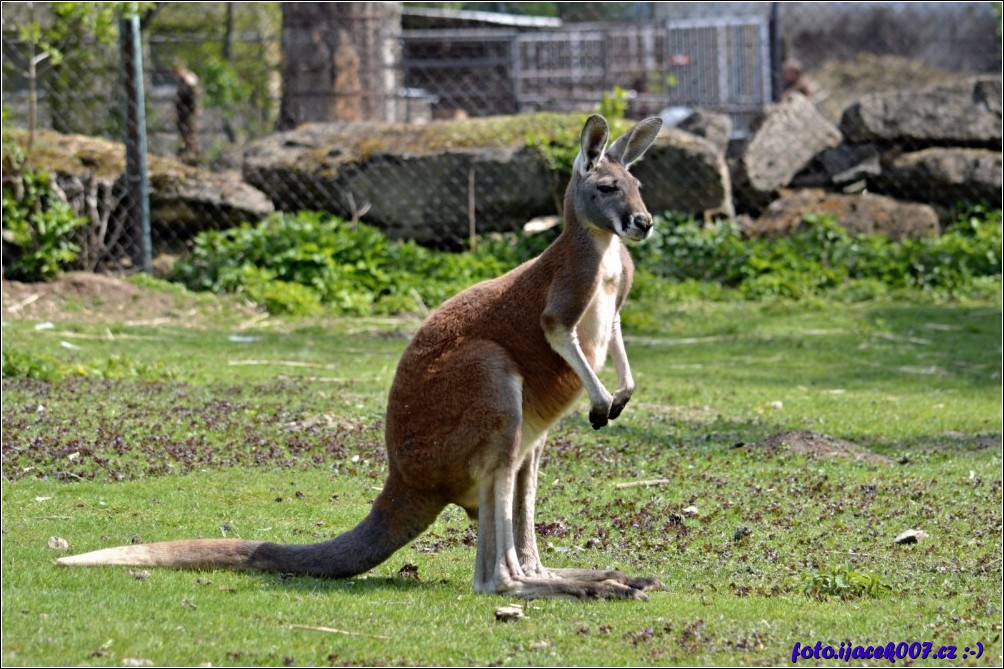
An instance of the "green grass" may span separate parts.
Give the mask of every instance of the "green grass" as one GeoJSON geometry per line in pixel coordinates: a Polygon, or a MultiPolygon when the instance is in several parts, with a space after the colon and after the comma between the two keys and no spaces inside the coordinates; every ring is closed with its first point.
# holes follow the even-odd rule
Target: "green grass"
{"type": "Polygon", "coordinates": [[[198,573],[151,569],[141,581],[124,568],[56,569],[48,537],[63,537],[75,552],[141,540],[226,536],[298,542],[327,538],[363,517],[383,478],[382,423],[385,396],[412,321],[332,320],[265,321],[243,330],[226,320],[201,327],[137,327],[68,320],[47,331],[18,320],[5,322],[3,348],[98,372],[51,381],[3,380],[3,665],[90,664],[121,666],[131,660],[183,665],[498,664],[515,665],[788,664],[794,642],[871,645],[911,641],[986,648],[978,664],[1001,664],[1001,310],[999,302],[662,302],[649,298],[624,314],[638,390],[622,418],[600,432],[590,430],[582,404],[552,431],[542,473],[537,517],[546,565],[607,566],[661,578],[669,587],[645,603],[533,601],[520,622],[495,622],[494,607],[513,600],[473,594],[474,530],[462,510],[450,507],[425,535],[364,577],[343,581],[218,571],[198,573]],[[772,434],[804,429],[851,441],[849,457],[829,457],[754,444],[772,434]],[[891,587],[858,594],[805,590],[833,572],[872,575],[891,587]],[[909,527],[930,535],[916,545],[896,546],[891,539],[909,527]],[[121,374],[101,373],[114,355],[131,362],[121,374]],[[408,563],[418,567],[418,580],[397,573],[408,563]],[[346,634],[297,627],[335,628],[346,634]]]}

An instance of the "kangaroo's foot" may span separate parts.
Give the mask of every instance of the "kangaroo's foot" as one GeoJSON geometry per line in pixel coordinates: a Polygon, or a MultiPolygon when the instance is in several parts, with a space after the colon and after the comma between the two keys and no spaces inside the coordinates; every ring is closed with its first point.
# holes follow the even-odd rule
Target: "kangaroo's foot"
{"type": "Polygon", "coordinates": [[[648,599],[643,587],[637,587],[612,579],[601,579],[581,580],[556,576],[552,573],[544,577],[536,577],[510,574],[503,570],[490,580],[476,584],[476,589],[482,593],[509,595],[530,599],[542,598],[589,599],[607,600],[612,599],[628,599],[644,601],[648,599]]]}
{"type": "Polygon", "coordinates": [[[544,579],[558,579],[591,583],[611,582],[644,592],[659,590],[667,590],[666,586],[656,578],[648,577],[635,577],[616,570],[606,569],[556,568],[545,568],[536,556],[531,555],[520,559],[520,566],[524,575],[528,577],[544,579]]]}
{"type": "MultiPolygon", "coordinates": [[[[484,561],[480,570],[481,578],[476,580],[476,589],[483,593],[514,595],[525,598],[620,599],[647,600],[646,591],[666,589],[664,585],[655,578],[633,577],[616,570],[562,568],[549,569],[542,566],[539,559],[515,560],[512,553],[504,552],[484,561]]],[[[488,556],[481,555],[480,560],[488,556]]]]}
{"type": "Polygon", "coordinates": [[[553,577],[567,580],[589,582],[614,582],[641,591],[667,590],[666,586],[656,578],[650,577],[636,577],[628,575],[616,570],[565,568],[553,568],[545,571],[553,577]]]}

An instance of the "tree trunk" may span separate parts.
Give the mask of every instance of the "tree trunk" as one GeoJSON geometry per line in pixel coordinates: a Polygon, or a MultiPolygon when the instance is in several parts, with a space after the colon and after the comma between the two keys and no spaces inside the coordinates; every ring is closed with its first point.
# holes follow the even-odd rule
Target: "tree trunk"
{"type": "Polygon", "coordinates": [[[391,121],[388,115],[398,78],[398,40],[401,28],[400,2],[289,3],[285,1],[282,5],[283,87],[279,124],[280,129],[288,129],[307,122],[348,121],[391,121]]]}

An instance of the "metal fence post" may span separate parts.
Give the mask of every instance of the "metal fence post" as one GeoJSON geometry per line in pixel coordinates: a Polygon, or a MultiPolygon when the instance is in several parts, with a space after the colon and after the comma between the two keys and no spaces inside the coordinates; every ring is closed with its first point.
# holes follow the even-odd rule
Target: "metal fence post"
{"type": "Polygon", "coordinates": [[[773,2],[770,7],[769,24],[768,33],[769,31],[770,55],[771,90],[773,102],[780,100],[784,85],[782,76],[783,46],[781,28],[779,2],[773,2]]]}
{"type": "Polygon", "coordinates": [[[134,264],[149,274],[152,270],[152,249],[150,225],[149,192],[147,161],[147,144],[141,34],[138,15],[120,20],[120,38],[123,93],[123,118],[125,127],[127,208],[130,228],[133,240],[132,251],[134,264]]]}

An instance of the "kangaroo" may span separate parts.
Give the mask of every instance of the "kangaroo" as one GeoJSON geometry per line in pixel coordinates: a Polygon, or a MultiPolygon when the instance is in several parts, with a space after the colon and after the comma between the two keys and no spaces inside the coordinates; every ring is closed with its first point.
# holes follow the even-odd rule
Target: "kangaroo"
{"type": "Polygon", "coordinates": [[[657,118],[644,119],[606,149],[610,130],[603,116],[593,115],[586,121],[564,203],[564,227],[559,237],[540,255],[500,277],[477,284],[448,300],[426,320],[402,355],[389,395],[385,440],[390,472],[370,512],[355,528],[323,543],[294,545],[231,539],[197,539],[115,547],[57,560],[60,565],[122,565],[200,568],[225,567],[344,578],[367,572],[420,535],[449,503],[457,504],[479,523],[473,586],[477,592],[531,597],[614,598],[646,599],[645,591],[664,588],[657,579],[631,577],[617,571],[589,569],[546,569],[541,563],[533,525],[538,469],[547,432],[585,390],[590,402],[589,422],[597,430],[620,415],[635,389],[618,316],[632,283],[633,263],[621,238],[639,242],[651,235],[653,223],[639,193],[640,184],[627,170],[653,143],[663,123],[657,118]],[[609,353],[613,360],[619,387],[611,395],[596,375],[609,353]]]}

